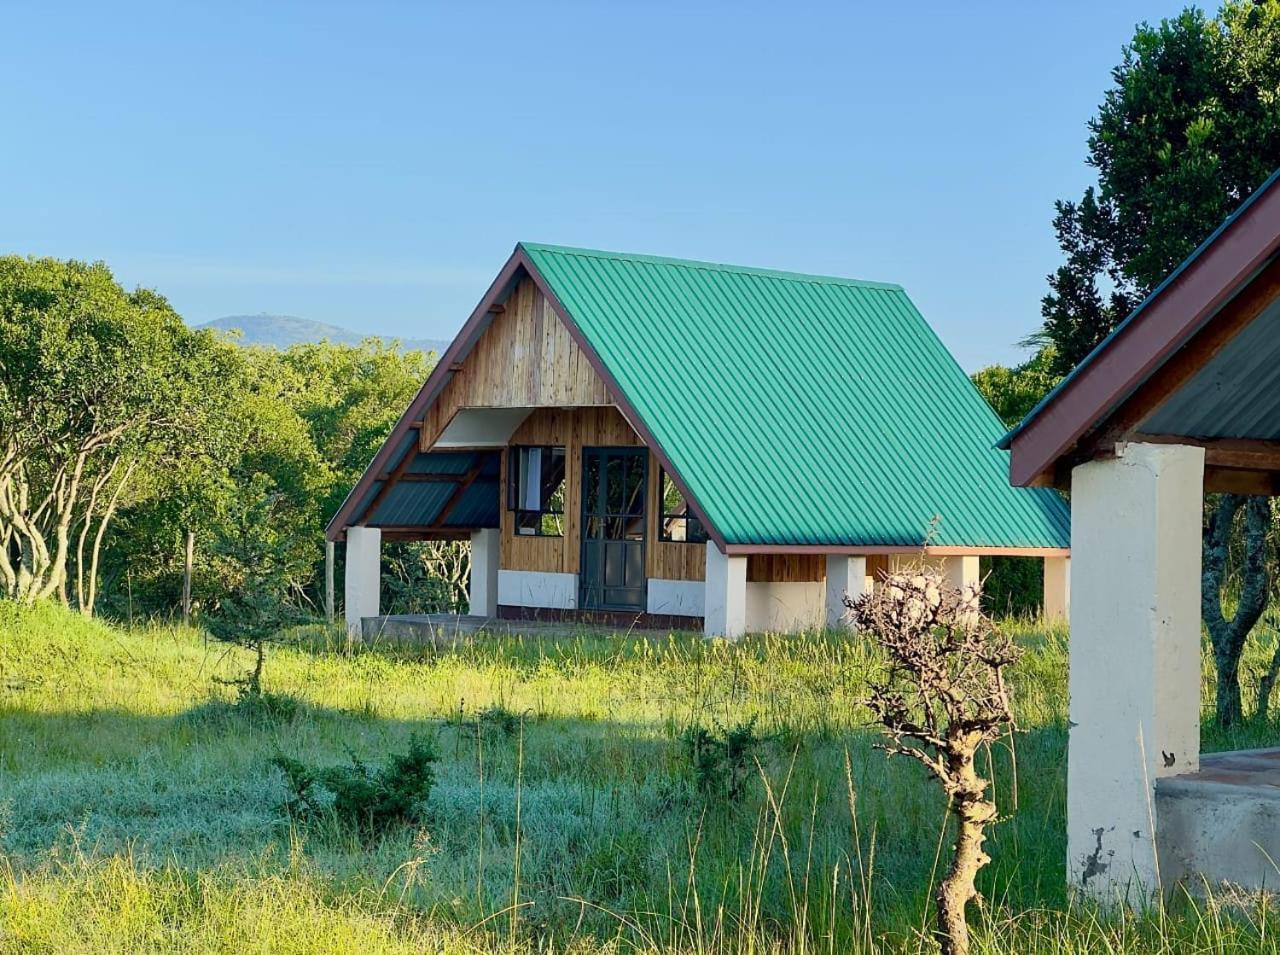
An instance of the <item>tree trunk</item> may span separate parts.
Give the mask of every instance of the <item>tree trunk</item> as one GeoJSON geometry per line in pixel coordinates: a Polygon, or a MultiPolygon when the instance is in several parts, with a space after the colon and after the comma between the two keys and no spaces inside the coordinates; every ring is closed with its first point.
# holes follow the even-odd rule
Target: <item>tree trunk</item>
{"type": "Polygon", "coordinates": [[[1267,536],[1271,521],[1270,498],[1226,494],[1221,497],[1205,531],[1202,583],[1202,612],[1211,640],[1216,671],[1216,721],[1223,728],[1238,725],[1243,717],[1239,677],[1239,664],[1248,635],[1265,609],[1270,583],[1266,565],[1267,536]],[[1241,589],[1235,615],[1228,621],[1222,607],[1222,595],[1232,528],[1236,512],[1245,506],[1245,555],[1241,570],[1241,589]]]}
{"type": "Polygon", "coordinates": [[[971,755],[953,769],[960,784],[952,793],[951,811],[957,826],[953,858],[946,875],[936,891],[937,933],[942,955],[968,955],[970,948],[966,911],[968,903],[978,898],[975,882],[977,874],[991,859],[983,849],[986,827],[997,818],[997,809],[994,803],[983,798],[987,783],[977,776],[971,755]]]}
{"type": "Polygon", "coordinates": [[[183,626],[189,626],[190,622],[192,603],[192,583],[194,556],[194,532],[189,529],[185,533],[184,569],[182,600],[183,626]]]}

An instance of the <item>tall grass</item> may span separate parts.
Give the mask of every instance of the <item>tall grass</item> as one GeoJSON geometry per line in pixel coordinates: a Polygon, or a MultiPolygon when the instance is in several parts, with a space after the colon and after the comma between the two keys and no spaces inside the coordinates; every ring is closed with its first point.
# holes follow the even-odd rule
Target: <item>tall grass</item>
{"type": "MultiPolygon", "coordinates": [[[[756,637],[733,646],[681,635],[655,640],[568,633],[561,638],[461,638],[442,649],[349,649],[323,632],[300,633],[298,645],[272,654],[267,685],[300,701],[284,720],[249,717],[231,707],[211,678],[233,674],[245,661],[194,631],[162,627],[127,632],[50,609],[0,607],[0,951],[532,951],[773,952],[928,951],[928,896],[943,833],[943,804],[915,766],[883,758],[859,701],[877,655],[862,641],[836,636],[756,637]],[[314,764],[383,757],[422,730],[434,734],[442,757],[424,825],[368,843],[341,832],[292,827],[277,809],[285,793],[269,759],[280,752],[314,764]],[[705,799],[696,791],[679,737],[689,725],[730,726],[752,718],[769,740],[760,751],[759,779],[739,804],[705,799]],[[476,714],[494,708],[517,717],[515,733],[486,730],[476,714]]],[[[1184,901],[1167,910],[1109,919],[1070,904],[1063,889],[1066,708],[1065,635],[1018,625],[1028,650],[1015,675],[1021,734],[990,754],[998,800],[1012,816],[996,828],[982,886],[990,901],[977,932],[979,951],[1271,951],[1275,922],[1269,911],[1184,901]]]]}

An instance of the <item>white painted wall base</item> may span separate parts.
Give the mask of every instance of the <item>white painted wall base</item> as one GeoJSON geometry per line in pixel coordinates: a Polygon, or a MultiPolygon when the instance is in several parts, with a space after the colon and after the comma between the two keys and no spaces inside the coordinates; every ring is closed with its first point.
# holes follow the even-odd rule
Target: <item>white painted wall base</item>
{"type": "Polygon", "coordinates": [[[1043,617],[1048,622],[1062,622],[1069,620],[1070,606],[1070,557],[1046,557],[1044,561],[1043,576],[1043,617]]]}
{"type": "Polygon", "coordinates": [[[831,629],[845,628],[849,625],[846,616],[848,611],[844,599],[856,600],[869,591],[870,580],[867,576],[866,558],[862,556],[828,555],[826,559],[825,584],[826,626],[831,629]]]}
{"type": "Polygon", "coordinates": [[[745,624],[746,632],[766,632],[789,633],[822,628],[826,615],[826,590],[823,582],[767,582],[747,581],[745,588],[746,615],[745,624]]]}
{"type": "Polygon", "coordinates": [[[706,559],[704,601],[704,633],[708,636],[721,636],[731,639],[737,639],[745,633],[747,628],[746,583],[747,560],[745,556],[729,557],[721,552],[713,540],[706,543],[706,559]]]}
{"type": "Polygon", "coordinates": [[[348,632],[358,637],[361,632],[361,618],[380,616],[380,555],[381,533],[379,528],[359,527],[349,527],[346,533],[344,592],[345,619],[348,632]]]}
{"type": "Polygon", "coordinates": [[[575,609],[578,602],[578,578],[576,574],[512,570],[500,569],[497,573],[497,602],[502,605],[549,609],[575,609]]]}
{"type": "Polygon", "coordinates": [[[957,587],[975,586],[979,584],[981,578],[979,560],[978,555],[967,555],[963,556],[949,556],[941,559],[941,569],[943,573],[952,584],[957,587]]]}
{"type": "Polygon", "coordinates": [[[667,614],[700,617],[704,616],[705,594],[705,583],[701,581],[671,580],[656,578],[650,578],[648,582],[646,611],[653,614],[667,614]]]}
{"type": "Polygon", "coordinates": [[[1169,445],[1130,444],[1117,447],[1117,457],[1083,464],[1073,470],[1071,519],[1073,607],[1070,640],[1070,723],[1067,808],[1068,884],[1102,902],[1140,902],[1161,889],[1153,829],[1155,779],[1195,771],[1199,765],[1200,598],[1203,449],[1169,445]]]}
{"type": "Polygon", "coordinates": [[[471,532],[471,571],[469,591],[469,614],[477,616],[491,617],[495,614],[498,600],[498,588],[500,533],[499,529],[486,529],[471,532]]]}

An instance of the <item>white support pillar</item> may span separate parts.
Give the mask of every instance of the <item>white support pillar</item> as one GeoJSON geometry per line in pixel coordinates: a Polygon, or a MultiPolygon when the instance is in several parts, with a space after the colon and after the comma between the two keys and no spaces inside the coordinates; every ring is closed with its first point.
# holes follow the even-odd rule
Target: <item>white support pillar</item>
{"type": "Polygon", "coordinates": [[[1070,557],[1044,557],[1042,615],[1046,622],[1065,622],[1069,620],[1070,612],[1070,557]]]}
{"type": "Polygon", "coordinates": [[[976,586],[980,581],[980,573],[979,558],[976,554],[975,555],[951,556],[942,559],[942,572],[950,583],[959,588],[971,585],[976,586]]]}
{"type": "Polygon", "coordinates": [[[346,533],[346,551],[344,593],[345,618],[348,632],[358,638],[361,634],[361,620],[366,617],[375,617],[380,615],[380,556],[381,532],[379,528],[359,527],[349,527],[346,533]]]}
{"type": "Polygon", "coordinates": [[[847,627],[845,597],[856,600],[867,591],[867,572],[865,556],[831,555],[826,555],[826,626],[830,629],[838,629],[847,627]]]}
{"type": "Polygon", "coordinates": [[[1068,884],[1099,901],[1143,903],[1161,888],[1154,835],[1154,785],[1156,778],[1197,771],[1199,765],[1201,536],[1204,450],[1174,445],[1130,444],[1117,446],[1117,457],[1082,464],[1073,470],[1071,519],[1073,607],[1070,640],[1070,721],[1067,810],[1068,884]]]}
{"type": "Polygon", "coordinates": [[[485,529],[471,532],[471,570],[469,590],[469,614],[474,616],[493,617],[497,610],[500,533],[499,529],[485,529]]]}
{"type": "Polygon", "coordinates": [[[737,639],[746,632],[746,580],[747,560],[745,556],[728,556],[721,552],[714,541],[707,541],[706,547],[704,614],[704,631],[707,636],[722,636],[729,639],[737,639]]]}

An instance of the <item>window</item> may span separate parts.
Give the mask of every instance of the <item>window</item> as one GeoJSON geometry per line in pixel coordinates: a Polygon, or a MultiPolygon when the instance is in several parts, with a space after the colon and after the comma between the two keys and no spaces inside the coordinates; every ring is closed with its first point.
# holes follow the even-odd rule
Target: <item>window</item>
{"type": "Polygon", "coordinates": [[[699,518],[693,515],[681,492],[667,473],[663,470],[660,474],[660,486],[662,506],[662,516],[659,534],[661,540],[677,542],[705,543],[709,537],[699,518]]]}
{"type": "Polygon", "coordinates": [[[509,450],[508,508],[515,513],[515,534],[526,536],[564,536],[564,491],[566,467],[565,449],[561,447],[540,447],[516,446],[509,450]]]}

